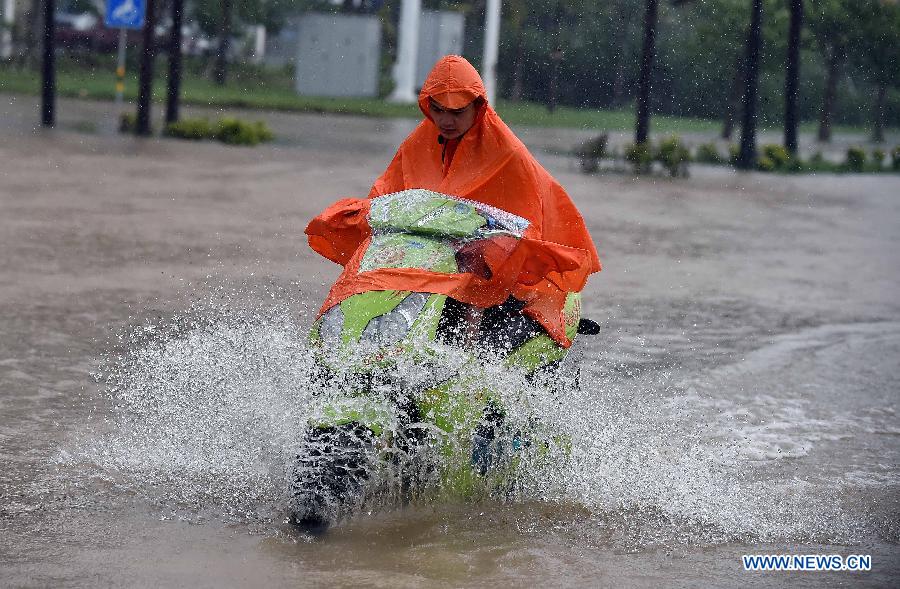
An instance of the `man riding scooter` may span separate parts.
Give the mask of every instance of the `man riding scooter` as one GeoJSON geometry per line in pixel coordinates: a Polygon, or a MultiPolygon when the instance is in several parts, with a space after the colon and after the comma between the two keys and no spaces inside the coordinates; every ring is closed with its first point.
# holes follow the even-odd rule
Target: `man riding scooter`
{"type": "MultiPolygon", "coordinates": [[[[580,320],[580,293],[589,274],[601,270],[597,254],[582,218],[564,190],[534,158],[488,104],[482,81],[472,66],[460,56],[446,56],[435,65],[420,93],[419,106],[426,117],[404,142],[366,199],[342,199],[311,221],[306,230],[311,248],[345,268],[324,302],[312,336],[323,351],[323,364],[338,373],[349,363],[364,363],[371,382],[381,360],[393,351],[409,355],[428,340],[478,352],[487,351],[510,365],[532,372],[562,359],[577,332],[591,331],[597,326],[580,320]],[[367,360],[352,359],[341,350],[368,344],[367,360]]],[[[386,437],[386,415],[392,412],[370,394],[356,394],[344,409],[329,408],[329,415],[307,432],[308,451],[300,456],[293,490],[298,504],[291,519],[306,529],[326,526],[334,518],[335,504],[359,497],[369,476],[367,461],[398,436],[386,437]],[[339,457],[328,452],[340,447],[339,457]]],[[[484,476],[492,460],[486,449],[504,414],[495,400],[478,395],[461,403],[468,408],[461,412],[448,383],[434,383],[399,400],[395,389],[386,405],[402,409],[404,427],[426,420],[447,434],[471,440],[471,470],[484,476]]]]}

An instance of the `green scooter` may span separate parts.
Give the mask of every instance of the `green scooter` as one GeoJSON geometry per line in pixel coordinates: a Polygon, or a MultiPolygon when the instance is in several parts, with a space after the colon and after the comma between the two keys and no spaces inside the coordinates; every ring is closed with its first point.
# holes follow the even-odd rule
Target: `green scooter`
{"type": "MultiPolygon", "coordinates": [[[[478,490],[503,488],[523,451],[540,453],[553,432],[510,430],[500,395],[491,390],[486,363],[519,370],[529,377],[551,374],[568,353],[535,321],[520,312],[525,304],[511,297],[499,305],[478,311],[480,323],[469,322],[472,309],[445,294],[395,290],[373,290],[349,296],[323,313],[313,325],[310,336],[323,389],[331,391],[307,427],[291,475],[291,523],[308,533],[320,534],[339,518],[354,511],[370,496],[391,487],[406,497],[427,486],[456,497],[474,496],[478,490]]],[[[495,252],[522,238],[529,221],[490,206],[426,190],[409,190],[373,199],[368,219],[372,234],[360,261],[359,272],[385,268],[415,268],[447,274],[489,272],[478,253],[493,243],[495,252]]],[[[599,332],[598,324],[580,317],[580,293],[568,293],[564,308],[567,338],[599,332]]]]}

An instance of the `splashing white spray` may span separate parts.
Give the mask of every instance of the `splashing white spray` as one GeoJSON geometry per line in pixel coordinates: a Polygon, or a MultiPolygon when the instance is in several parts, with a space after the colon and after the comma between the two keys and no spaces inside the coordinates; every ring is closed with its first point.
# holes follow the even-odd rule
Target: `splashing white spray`
{"type": "MultiPolygon", "coordinates": [[[[290,470],[309,419],[324,398],[332,398],[341,391],[327,391],[315,376],[313,356],[290,304],[274,304],[263,310],[229,310],[219,302],[206,302],[172,319],[147,323],[123,336],[121,352],[108,357],[98,376],[114,406],[103,432],[84,439],[66,461],[92,464],[103,476],[114,478],[139,495],[181,510],[208,510],[240,520],[272,522],[283,518],[290,470]]],[[[523,452],[504,500],[553,502],[587,507],[600,527],[615,530],[626,547],[666,543],[706,544],[733,541],[848,540],[859,528],[831,497],[798,481],[760,480],[734,446],[704,434],[702,414],[661,373],[651,382],[604,373],[602,365],[585,366],[593,384],[580,387],[572,380],[578,366],[570,362],[561,381],[541,384],[498,365],[485,367],[485,378],[507,409],[508,432],[537,428],[547,435],[544,452],[523,452]]]]}

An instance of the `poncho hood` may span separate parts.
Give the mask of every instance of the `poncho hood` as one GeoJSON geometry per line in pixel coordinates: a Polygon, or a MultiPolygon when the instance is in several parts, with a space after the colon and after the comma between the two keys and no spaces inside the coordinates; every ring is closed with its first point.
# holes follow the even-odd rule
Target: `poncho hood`
{"type": "Polygon", "coordinates": [[[486,103],[486,90],[478,73],[472,65],[461,56],[453,55],[448,55],[439,60],[428,75],[419,95],[418,105],[426,118],[430,119],[429,106],[429,99],[432,98],[444,107],[451,109],[461,109],[481,97],[486,103]]]}

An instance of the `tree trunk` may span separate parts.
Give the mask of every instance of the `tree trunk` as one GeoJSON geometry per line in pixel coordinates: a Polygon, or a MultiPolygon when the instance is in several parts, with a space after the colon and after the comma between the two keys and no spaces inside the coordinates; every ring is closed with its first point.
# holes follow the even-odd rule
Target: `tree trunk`
{"type": "Polygon", "coordinates": [[[880,143],[884,141],[884,128],[885,108],[887,85],[883,82],[878,85],[874,115],[873,133],[872,138],[874,142],[880,143]]]}
{"type": "Polygon", "coordinates": [[[214,80],[216,84],[221,86],[225,85],[227,78],[227,73],[228,57],[232,24],[232,11],[233,0],[223,0],[222,5],[223,14],[214,75],[214,80]]]}
{"type": "Polygon", "coordinates": [[[168,87],[166,113],[166,123],[173,123],[179,121],[179,109],[182,62],[182,36],[181,32],[183,16],[183,0],[174,0],[172,4],[172,25],[170,33],[168,87]]]}
{"type": "Polygon", "coordinates": [[[791,11],[789,29],[785,87],[784,145],[792,155],[796,156],[798,148],[798,108],[799,66],[800,37],[803,18],[803,0],[790,0],[790,7],[791,11]]]}
{"type": "Polygon", "coordinates": [[[832,47],[829,55],[827,67],[827,74],[818,134],[818,140],[824,142],[829,142],[831,139],[831,132],[832,114],[834,106],[842,56],[841,52],[837,48],[832,47]]]}
{"type": "Polygon", "coordinates": [[[746,47],[746,84],[742,103],[743,113],[742,133],[738,158],[736,165],[742,169],[751,169],[756,166],[756,106],[758,90],[759,64],[762,40],[761,36],[762,20],[762,0],[753,0],[751,22],[746,47]]]}
{"type": "Polygon", "coordinates": [[[637,100],[637,119],[635,140],[636,144],[646,143],[649,137],[650,101],[653,63],[655,50],[655,39],[658,11],[658,0],[647,0],[644,24],[644,34],[640,72],[639,89],[637,100]]]}
{"type": "Polygon", "coordinates": [[[734,74],[727,101],[721,136],[722,139],[730,140],[732,137],[736,120],[739,112],[744,82],[744,54],[739,54],[735,61],[734,74]]]}
{"type": "Polygon", "coordinates": [[[154,41],[156,20],[155,0],[147,0],[146,5],[145,22],[143,32],[143,45],[140,59],[139,82],[139,87],[136,120],[136,134],[148,137],[151,133],[152,86],[155,52],[155,45],[154,41]]]}
{"type": "Polygon", "coordinates": [[[56,87],[55,49],[55,4],[54,0],[44,0],[44,12],[43,25],[44,23],[42,74],[42,125],[46,127],[55,127],[56,87]]]}

